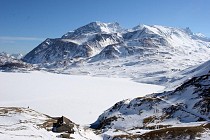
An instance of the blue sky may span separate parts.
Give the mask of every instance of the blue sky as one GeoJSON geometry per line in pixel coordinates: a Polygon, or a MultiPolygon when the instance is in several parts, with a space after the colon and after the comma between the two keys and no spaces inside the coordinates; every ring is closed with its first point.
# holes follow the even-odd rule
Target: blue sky
{"type": "Polygon", "coordinates": [[[27,53],[47,38],[55,38],[60,37],[68,31],[73,30],[88,23],[93,21],[110,22],[118,22],[123,28],[131,28],[139,24],[160,25],[185,28],[188,27],[194,32],[201,32],[210,38],[210,0],[102,0],[30,0],[0,0],[0,52],[5,51],[9,53],[27,53]]]}

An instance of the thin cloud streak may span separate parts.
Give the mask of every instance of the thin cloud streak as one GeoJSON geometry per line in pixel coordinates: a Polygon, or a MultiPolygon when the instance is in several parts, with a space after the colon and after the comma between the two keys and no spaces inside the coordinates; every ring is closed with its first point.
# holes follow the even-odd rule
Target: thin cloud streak
{"type": "Polygon", "coordinates": [[[7,36],[0,36],[0,41],[41,41],[45,40],[45,38],[31,37],[21,37],[7,36]]]}

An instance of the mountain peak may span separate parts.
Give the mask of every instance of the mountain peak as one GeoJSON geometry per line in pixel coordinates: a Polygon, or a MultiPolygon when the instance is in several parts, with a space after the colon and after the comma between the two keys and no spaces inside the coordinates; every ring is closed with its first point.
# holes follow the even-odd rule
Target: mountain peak
{"type": "Polygon", "coordinates": [[[186,27],[184,30],[187,34],[192,35],[193,33],[189,27],[186,27]]]}
{"type": "Polygon", "coordinates": [[[136,26],[131,29],[132,30],[141,30],[147,25],[141,24],[140,24],[136,26]]]}
{"type": "Polygon", "coordinates": [[[91,26],[97,28],[97,27],[101,28],[105,27],[103,28],[111,28],[112,29],[117,28],[121,28],[119,23],[118,22],[104,23],[106,22],[94,21],[96,22],[92,22],[84,26],[91,26]]]}
{"type": "Polygon", "coordinates": [[[119,23],[116,22],[112,23],[107,23],[96,21],[97,22],[92,22],[75,30],[75,32],[79,30],[85,31],[87,33],[91,32],[102,33],[115,33],[121,31],[119,30],[123,30],[122,29],[119,24],[119,23]]]}
{"type": "Polygon", "coordinates": [[[73,31],[71,31],[65,34],[62,38],[69,38],[82,35],[101,33],[109,34],[112,33],[122,32],[124,30],[120,27],[119,23],[116,22],[112,23],[105,23],[97,21],[93,22],[90,22],[90,23],[83,26],[73,31]]]}

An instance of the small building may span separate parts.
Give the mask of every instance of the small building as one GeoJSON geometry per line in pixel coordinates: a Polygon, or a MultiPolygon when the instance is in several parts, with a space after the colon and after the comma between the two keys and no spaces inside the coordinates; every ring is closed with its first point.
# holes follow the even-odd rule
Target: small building
{"type": "Polygon", "coordinates": [[[74,124],[74,123],[67,118],[63,116],[57,119],[57,123],[53,123],[53,127],[52,131],[55,132],[61,133],[64,132],[71,134],[75,133],[74,132],[74,128],[73,130],[74,124]]]}

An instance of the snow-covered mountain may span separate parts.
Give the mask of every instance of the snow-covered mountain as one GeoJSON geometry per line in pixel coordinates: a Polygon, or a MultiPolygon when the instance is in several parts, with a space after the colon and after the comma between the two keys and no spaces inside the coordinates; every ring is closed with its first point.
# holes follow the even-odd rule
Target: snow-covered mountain
{"type": "Polygon", "coordinates": [[[97,54],[105,47],[108,45],[110,45],[122,42],[122,37],[117,34],[121,31],[121,29],[118,24],[119,23],[111,23],[107,24],[98,22],[93,22],[89,24],[79,28],[72,32],[69,32],[64,35],[60,38],[54,39],[47,39],[23,58],[24,61],[31,63],[50,63],[60,61],[65,59],[70,60],[68,59],[88,58],[97,54]]]}
{"type": "Polygon", "coordinates": [[[108,23],[96,22],[92,22],[88,24],[77,29],[73,31],[71,31],[62,36],[62,38],[70,39],[74,38],[74,39],[78,38],[79,40],[81,37],[82,36],[91,36],[91,34],[109,34],[121,32],[124,30],[118,25],[120,24],[116,22],[114,23],[108,23]]]}
{"type": "Polygon", "coordinates": [[[44,67],[59,73],[82,74],[86,73],[87,74],[97,76],[128,77],[138,81],[150,83],[162,84],[170,81],[172,73],[183,70],[190,67],[201,63],[209,59],[210,53],[210,39],[199,33],[199,34],[194,33],[188,28],[185,29],[161,26],[157,25],[139,25],[131,29],[122,29],[118,23],[110,23],[92,22],[73,31],[68,32],[60,38],[52,39],[47,39],[26,55],[23,59],[23,61],[34,64],[38,64],[42,67],[44,67]]]}
{"type": "Polygon", "coordinates": [[[11,54],[12,57],[16,59],[22,59],[24,55],[19,53],[17,54],[11,54]]]}
{"type": "Polygon", "coordinates": [[[23,55],[21,54],[14,54],[10,55],[10,54],[4,52],[0,52],[0,71],[6,71],[21,70],[27,70],[25,71],[31,70],[35,68],[33,65],[23,62],[21,59],[23,55]]]}
{"type": "Polygon", "coordinates": [[[2,65],[6,63],[6,62],[10,62],[15,60],[14,57],[13,57],[9,54],[5,52],[0,52],[0,65],[2,65]]]}
{"type": "Polygon", "coordinates": [[[19,60],[24,56],[21,54],[9,54],[5,52],[0,52],[0,62],[1,64],[9,61],[15,60],[19,60]]]}
{"type": "MultiPolygon", "coordinates": [[[[36,108],[49,110],[54,113],[60,112],[70,114],[74,120],[84,117],[86,121],[92,116],[96,115],[95,111],[105,107],[100,105],[103,99],[105,105],[110,104],[104,100],[103,96],[114,103],[119,97],[125,100],[119,102],[101,114],[96,122],[92,124],[92,129],[74,124],[74,129],[76,133],[72,137],[76,139],[102,139],[106,140],[139,139],[210,139],[210,61],[208,61],[210,56],[210,39],[199,33],[194,33],[188,28],[184,29],[154,25],[139,25],[131,29],[122,29],[118,23],[110,23],[92,22],[73,31],[68,32],[60,38],[51,39],[47,39],[35,48],[20,60],[21,55],[11,55],[4,53],[0,53],[0,71],[9,71],[36,70],[40,68],[52,72],[71,74],[83,74],[87,75],[113,77],[113,81],[117,82],[118,87],[111,81],[104,82],[100,80],[97,82],[95,77],[93,82],[89,76],[85,78],[70,76],[45,73],[46,72],[33,72],[26,74],[19,74],[7,75],[7,73],[1,74],[2,86],[2,106],[11,105],[37,107],[37,103],[43,106],[36,108]],[[136,91],[138,96],[144,95],[146,90],[152,90],[156,89],[150,85],[140,85],[142,84],[135,85],[125,82],[121,79],[114,79],[114,77],[126,77],[138,82],[161,84],[167,87],[167,91],[148,95],[136,98],[136,91]],[[83,98],[84,90],[90,99],[83,98]],[[17,88],[10,88],[12,82],[17,88]],[[124,99],[130,97],[135,95],[134,99],[124,99]],[[78,85],[84,87],[79,91],[78,85]],[[27,82],[27,88],[22,84],[27,82]],[[123,87],[132,87],[131,89],[127,89],[123,87]],[[65,107],[70,107],[67,112],[65,107]],[[99,98],[101,98],[96,101],[95,97],[99,98]],[[87,104],[84,108],[83,103],[87,104]],[[202,65],[198,65],[205,61],[202,65]],[[138,86],[139,90],[135,90],[138,86]],[[34,89],[33,93],[30,89],[34,89]],[[99,91],[103,91],[101,95],[99,91]],[[128,92],[132,94],[124,94],[128,92]],[[59,99],[55,104],[55,100],[59,99]],[[95,82],[100,84],[95,85],[95,82]],[[48,98],[48,93],[51,98],[48,98]]],[[[0,137],[4,139],[15,138],[42,139],[56,139],[58,135],[51,132],[47,132],[43,127],[44,124],[52,123],[53,118],[30,109],[0,107],[0,137]]]]}
{"type": "Polygon", "coordinates": [[[210,126],[210,71],[209,62],[203,64],[197,68],[197,75],[180,86],[172,91],[157,93],[137,98],[131,100],[127,99],[119,102],[104,112],[93,125],[94,128],[101,129],[103,130],[104,134],[110,135],[114,139],[130,139],[134,138],[147,139],[190,139],[195,139],[200,137],[203,135],[210,136],[205,134],[209,134],[210,126]]]}
{"type": "MultiPolygon", "coordinates": [[[[168,27],[153,25],[155,26],[141,25],[137,26],[132,29],[128,29],[126,30],[121,28],[118,23],[109,23],[93,22],[88,24],[73,31],[67,33],[60,38],[54,39],[47,39],[37,47],[25,56],[23,60],[24,60],[30,63],[46,63],[59,61],[63,59],[84,58],[92,59],[91,56],[100,55],[105,55],[100,51],[106,51],[112,44],[114,49],[111,51],[118,50],[122,57],[136,54],[137,55],[164,55],[168,54],[175,55],[188,55],[192,53],[192,55],[197,52],[202,53],[209,49],[210,41],[205,36],[198,34],[193,34],[189,28],[183,29],[168,27]],[[119,50],[116,46],[115,48],[116,44],[126,49],[119,50]]],[[[113,58],[108,56],[107,58],[113,58]]]]}

